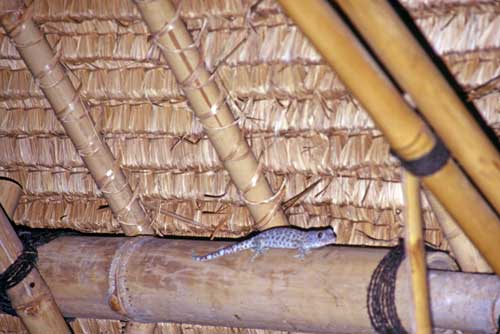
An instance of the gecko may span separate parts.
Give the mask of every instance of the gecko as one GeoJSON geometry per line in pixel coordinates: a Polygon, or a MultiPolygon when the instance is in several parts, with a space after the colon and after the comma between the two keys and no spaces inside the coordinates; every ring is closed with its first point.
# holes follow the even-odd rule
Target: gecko
{"type": "Polygon", "coordinates": [[[276,227],[262,232],[255,236],[203,256],[192,255],[193,259],[197,261],[206,261],[242,251],[247,249],[251,249],[255,252],[251,260],[252,261],[270,248],[297,249],[299,253],[294,257],[303,258],[312,249],[335,243],[336,241],[336,235],[332,227],[315,230],[302,230],[290,227],[276,227]]]}

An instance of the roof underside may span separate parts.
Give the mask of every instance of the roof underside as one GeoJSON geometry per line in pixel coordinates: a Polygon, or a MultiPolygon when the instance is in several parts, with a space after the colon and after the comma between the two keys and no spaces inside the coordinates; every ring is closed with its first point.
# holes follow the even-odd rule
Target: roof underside
{"type": "MultiPolygon", "coordinates": [[[[368,116],[346,90],[338,78],[275,1],[265,0],[252,7],[254,1],[185,0],[181,14],[193,36],[201,34],[200,45],[208,70],[217,73],[217,80],[229,95],[228,102],[234,114],[245,119],[241,127],[275,192],[286,181],[285,200],[294,197],[319,179],[318,184],[285,211],[291,224],[303,227],[336,226],[341,244],[394,245],[402,231],[403,201],[399,163],[389,152],[389,146],[368,116]]],[[[46,0],[34,2],[34,18],[74,75],[73,82],[82,84],[81,92],[96,125],[153,218],[158,234],[228,237],[242,236],[252,230],[252,218],[189,106],[159,50],[149,42],[147,29],[133,3],[128,0],[103,1],[46,0]],[[183,216],[200,224],[187,223],[160,213],[160,208],[183,216]]],[[[92,178],[16,50],[4,32],[0,31],[0,175],[17,179],[26,191],[14,216],[16,223],[35,227],[68,228],[89,232],[119,233],[121,228],[108,209],[92,178]]],[[[404,0],[404,5],[498,138],[500,134],[500,3],[493,1],[456,1],[404,0]]],[[[440,249],[448,249],[435,218],[424,199],[425,240],[440,249]]],[[[77,333],[119,333],[119,322],[82,320],[74,325],[77,333]]],[[[157,333],[231,332],[235,330],[197,326],[164,324],[157,333]]],[[[21,326],[2,317],[0,325],[6,333],[22,333],[21,326]]],[[[260,332],[241,329],[240,333],[260,332]]]]}

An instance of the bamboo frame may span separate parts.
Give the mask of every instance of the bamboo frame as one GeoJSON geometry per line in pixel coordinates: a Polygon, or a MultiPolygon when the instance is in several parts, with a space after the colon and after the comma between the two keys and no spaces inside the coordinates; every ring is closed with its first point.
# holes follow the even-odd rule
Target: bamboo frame
{"type": "Polygon", "coordinates": [[[483,132],[480,127],[452,88],[406,26],[401,20],[388,2],[384,0],[364,1],[337,0],[337,2],[349,17],[384,64],[402,87],[409,93],[419,109],[490,202],[500,215],[500,154],[483,132]]]}
{"type": "MultiPolygon", "coordinates": [[[[340,77],[343,82],[361,103],[384,134],[386,139],[399,156],[407,160],[414,160],[427,154],[435,145],[435,139],[424,122],[408,105],[398,91],[378,66],[341,19],[324,0],[297,1],[280,0],[280,3],[287,13],[298,25],[340,77]]],[[[498,240],[500,240],[500,222],[496,214],[475,189],[451,158],[446,165],[432,175],[422,178],[422,182],[438,199],[461,227],[496,273],[500,276],[500,259],[498,255],[498,240]]]]}
{"type": "Polygon", "coordinates": [[[221,161],[238,189],[254,220],[256,229],[265,229],[277,226],[289,225],[281,207],[281,201],[285,183],[278,192],[274,194],[263,174],[261,167],[250,148],[238,125],[240,119],[235,119],[226,103],[226,95],[218,86],[214,79],[207,70],[198,49],[197,41],[194,42],[180,17],[180,7],[176,9],[169,0],[155,0],[139,1],[135,2],[144,20],[152,33],[152,39],[161,50],[186,96],[194,112],[202,124],[221,161]]]}
{"type": "Polygon", "coordinates": [[[405,212],[406,239],[405,240],[406,251],[408,258],[408,262],[410,269],[411,282],[413,301],[413,307],[416,325],[415,333],[424,334],[428,334],[432,333],[432,328],[430,310],[426,263],[424,246],[423,225],[421,211],[419,179],[408,172],[404,172],[403,183],[406,207],[405,212]]]}
{"type": "Polygon", "coordinates": [[[44,94],[50,103],[55,113],[93,177],[99,188],[107,200],[115,218],[119,221],[126,235],[153,234],[150,219],[141,205],[137,196],[134,195],[121,168],[110,152],[109,148],[97,132],[84,104],[80,98],[79,89],[75,89],[69,77],[69,69],[65,69],[59,61],[58,55],[54,54],[44,35],[38,28],[31,18],[31,8],[25,9],[21,8],[14,13],[2,17],[2,24],[17,48],[20,55],[35,78],[44,94]]]}
{"type": "MultiPolygon", "coordinates": [[[[32,334],[43,334],[47,333],[64,334],[70,333],[70,330],[63,317],[47,285],[40,274],[37,268],[33,268],[31,272],[26,276],[22,282],[8,290],[7,293],[13,307],[27,329],[32,334]]],[[[0,211],[0,272],[4,272],[16,259],[22,252],[23,246],[17,235],[12,227],[8,217],[13,215],[17,202],[12,199],[19,199],[22,192],[19,184],[4,179],[0,181],[0,201],[7,204],[0,211]],[[2,201],[9,198],[7,202],[2,201]]]]}
{"type": "Polygon", "coordinates": [[[483,258],[477,249],[470,241],[450,215],[446,211],[433,195],[429,192],[425,192],[428,201],[434,213],[456,259],[462,271],[469,272],[491,273],[492,270],[483,258]]]}
{"type": "MultiPolygon", "coordinates": [[[[192,260],[191,252],[202,253],[211,251],[229,243],[205,241],[163,239],[150,237],[127,238],[107,237],[61,237],[39,248],[39,269],[48,281],[56,299],[65,315],[84,318],[127,319],[144,322],[170,322],[272,329],[276,330],[327,333],[340,332],[367,333],[372,331],[366,305],[366,291],[375,268],[389,250],[381,248],[343,247],[330,246],[314,250],[303,260],[295,258],[296,250],[270,250],[251,263],[252,251],[245,251],[206,263],[192,260]],[[111,294],[123,301],[123,308],[116,308],[111,294]]],[[[500,281],[496,276],[436,270],[429,270],[429,283],[432,302],[431,309],[436,328],[461,329],[465,332],[494,332],[496,319],[500,314],[497,297],[500,281]]],[[[403,264],[398,271],[395,295],[395,304],[403,326],[410,328],[411,317],[409,313],[411,301],[408,271],[403,264]]],[[[441,256],[452,262],[449,256],[441,252],[429,252],[441,256]]]]}

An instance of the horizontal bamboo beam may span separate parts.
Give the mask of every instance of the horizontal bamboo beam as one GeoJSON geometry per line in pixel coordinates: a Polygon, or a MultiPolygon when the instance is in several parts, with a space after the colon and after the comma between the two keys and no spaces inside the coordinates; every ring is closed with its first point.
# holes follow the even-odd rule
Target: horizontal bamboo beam
{"type": "MultiPolygon", "coordinates": [[[[44,334],[48,333],[61,334],[69,334],[70,330],[65,321],[47,285],[36,268],[33,268],[29,274],[17,285],[6,291],[13,307],[28,331],[32,334],[44,334]]],[[[19,199],[22,192],[19,184],[2,178],[0,181],[0,199],[8,198],[7,205],[0,209],[0,272],[4,272],[18,257],[22,252],[23,248],[22,244],[10,223],[8,216],[12,216],[17,205],[12,199],[19,199]]]]}
{"type": "MultiPolygon", "coordinates": [[[[325,0],[296,1],[279,1],[287,13],[297,24],[339,76],[345,85],[361,103],[381,130],[394,151],[404,160],[415,160],[428,154],[437,143],[430,130],[422,120],[408,105],[395,87],[364,48],[339,16],[325,0]]],[[[500,222],[498,216],[484,200],[453,160],[448,158],[447,164],[433,174],[422,178],[422,183],[433,193],[464,231],[496,273],[500,276],[500,258],[498,254],[498,240],[500,240],[500,222]]]]}
{"type": "Polygon", "coordinates": [[[500,215],[500,154],[481,129],[477,122],[453,89],[443,76],[440,71],[397,14],[388,1],[384,0],[355,1],[347,0],[337,0],[337,2],[359,30],[374,51],[404,90],[409,93],[419,109],[466,171],[472,178],[500,215]]]}
{"type": "MultiPolygon", "coordinates": [[[[228,243],[218,242],[162,239],[150,237],[127,238],[121,237],[61,237],[39,248],[39,267],[65,315],[85,318],[128,319],[143,322],[174,322],[298,331],[327,332],[372,332],[366,306],[367,288],[373,271],[388,249],[377,248],[341,247],[326,247],[312,251],[304,260],[296,259],[294,250],[270,250],[251,263],[252,252],[247,251],[208,262],[192,261],[192,252],[203,254],[228,243]]],[[[436,327],[475,331],[493,332],[495,319],[500,315],[499,299],[500,279],[494,275],[470,274],[430,270],[429,280],[433,319],[436,327]]],[[[396,307],[403,324],[409,328],[409,276],[402,263],[397,279],[396,290],[396,307]]],[[[431,253],[440,255],[450,261],[449,257],[441,253],[431,253]]]]}
{"type": "Polygon", "coordinates": [[[43,34],[31,18],[31,9],[21,9],[16,12],[2,17],[1,22],[36,81],[52,107],[56,116],[61,123],[83,161],[95,180],[98,187],[108,202],[114,216],[120,223],[124,233],[128,235],[153,234],[154,230],[150,227],[151,221],[144,209],[139,202],[139,198],[134,195],[121,168],[114,158],[109,148],[99,135],[85,106],[81,100],[79,92],[73,85],[69,77],[69,69],[64,68],[43,34]]]}
{"type": "Polygon", "coordinates": [[[180,16],[180,8],[176,8],[169,0],[134,0],[144,20],[152,34],[152,39],[161,50],[170,67],[189,102],[191,108],[202,124],[208,137],[236,187],[237,187],[255,222],[255,228],[261,230],[289,224],[281,208],[282,186],[278,193],[274,194],[244,136],[239,127],[239,122],[233,115],[226,103],[227,98],[225,92],[221,91],[213,76],[209,73],[198,49],[198,45],[193,40],[180,16]]]}

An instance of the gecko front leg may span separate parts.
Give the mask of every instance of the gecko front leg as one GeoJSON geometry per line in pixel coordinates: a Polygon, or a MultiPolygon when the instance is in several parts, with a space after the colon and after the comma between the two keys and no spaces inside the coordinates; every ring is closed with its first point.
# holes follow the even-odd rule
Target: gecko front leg
{"type": "Polygon", "coordinates": [[[294,255],[295,258],[304,259],[304,258],[310,251],[310,249],[309,248],[301,247],[299,248],[298,249],[298,254],[294,255]]]}

